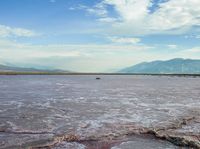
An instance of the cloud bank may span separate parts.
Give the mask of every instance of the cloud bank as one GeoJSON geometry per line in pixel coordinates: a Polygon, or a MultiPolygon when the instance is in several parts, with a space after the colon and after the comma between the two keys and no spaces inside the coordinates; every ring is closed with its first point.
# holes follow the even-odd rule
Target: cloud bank
{"type": "Polygon", "coordinates": [[[91,13],[97,14],[104,14],[102,15],[98,15],[98,21],[111,24],[112,31],[116,33],[123,34],[141,35],[152,34],[182,34],[188,31],[195,26],[200,26],[200,1],[198,0],[161,0],[157,2],[150,0],[104,0],[99,3],[92,9],[91,13]],[[109,15],[109,6],[113,7],[113,8],[117,15],[113,16],[109,15]]]}

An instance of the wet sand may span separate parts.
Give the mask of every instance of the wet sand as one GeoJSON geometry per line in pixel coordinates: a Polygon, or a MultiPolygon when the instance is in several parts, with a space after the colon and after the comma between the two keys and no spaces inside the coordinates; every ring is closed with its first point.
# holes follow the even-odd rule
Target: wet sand
{"type": "Polygon", "coordinates": [[[45,149],[49,148],[56,149],[80,149],[84,148],[93,149],[130,149],[134,148],[138,149],[147,148],[151,149],[158,148],[174,149],[179,148],[200,148],[200,77],[186,77],[158,76],[104,76],[86,76],[73,75],[63,76],[44,76],[40,75],[28,76],[24,75],[10,76],[2,75],[0,78],[0,148],[5,149],[16,149],[20,148],[35,149],[41,148],[45,149]],[[100,77],[100,80],[96,80],[96,77],[100,77]]]}

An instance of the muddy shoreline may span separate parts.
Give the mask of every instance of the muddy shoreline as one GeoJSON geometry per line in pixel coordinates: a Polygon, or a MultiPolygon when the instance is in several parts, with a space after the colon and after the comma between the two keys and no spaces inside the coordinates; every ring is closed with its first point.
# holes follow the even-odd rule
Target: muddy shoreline
{"type": "MultiPolygon", "coordinates": [[[[97,148],[102,149],[109,149],[124,142],[130,141],[134,140],[133,136],[134,137],[146,139],[158,139],[171,142],[173,144],[180,147],[195,148],[200,148],[200,135],[196,134],[192,134],[186,133],[185,134],[176,132],[177,129],[181,129],[185,126],[189,125],[193,123],[199,123],[200,125],[200,119],[195,117],[187,117],[180,120],[175,121],[169,125],[161,128],[145,128],[131,124],[114,126],[117,127],[113,130],[117,129],[121,132],[122,132],[123,129],[123,133],[119,133],[118,133],[114,131],[111,133],[106,134],[97,136],[87,136],[87,137],[74,134],[69,134],[57,136],[53,136],[53,138],[48,140],[40,140],[35,142],[31,142],[28,144],[21,145],[17,147],[18,146],[13,146],[13,148],[17,148],[40,149],[55,149],[53,148],[58,147],[64,142],[68,143],[73,142],[75,142],[83,145],[88,149],[93,149],[97,148]]],[[[36,132],[7,132],[6,130],[0,131],[5,133],[22,134],[45,134],[45,132],[38,133],[36,132]]],[[[7,148],[12,148],[12,146],[11,146],[7,148]]]]}

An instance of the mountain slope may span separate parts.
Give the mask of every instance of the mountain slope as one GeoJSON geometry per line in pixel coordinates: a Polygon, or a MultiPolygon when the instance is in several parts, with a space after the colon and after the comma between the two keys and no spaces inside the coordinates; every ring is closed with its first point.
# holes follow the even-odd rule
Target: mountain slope
{"type": "Polygon", "coordinates": [[[125,73],[150,73],[167,74],[195,74],[200,73],[200,60],[185,59],[179,58],[175,58],[177,59],[173,59],[165,61],[156,61],[139,63],[139,64],[126,68],[121,70],[120,72],[125,73]]]}
{"type": "Polygon", "coordinates": [[[57,69],[41,69],[31,68],[17,67],[12,66],[0,65],[0,72],[68,72],[70,71],[66,71],[57,69]]]}

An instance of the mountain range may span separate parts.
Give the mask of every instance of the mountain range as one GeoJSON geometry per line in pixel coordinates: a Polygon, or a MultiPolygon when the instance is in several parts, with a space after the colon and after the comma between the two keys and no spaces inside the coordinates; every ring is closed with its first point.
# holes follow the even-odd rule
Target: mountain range
{"type": "Polygon", "coordinates": [[[0,72],[53,72],[51,73],[55,72],[59,72],[59,73],[64,72],[68,72],[70,71],[66,71],[58,69],[44,69],[30,68],[18,67],[14,66],[0,65],[0,72]]]}
{"type": "MultiPolygon", "coordinates": [[[[159,74],[200,74],[200,60],[190,59],[174,58],[176,59],[172,59],[164,61],[158,60],[150,62],[144,62],[125,68],[117,72],[118,73],[132,73],[159,74]]],[[[2,65],[0,63],[0,72],[40,72],[61,73],[67,73],[71,71],[69,71],[58,69],[48,69],[30,68],[20,67],[16,66],[2,65]]]]}
{"type": "Polygon", "coordinates": [[[164,61],[159,60],[150,62],[144,62],[128,67],[123,69],[118,72],[123,73],[140,73],[157,74],[199,74],[200,72],[200,60],[188,59],[177,58],[173,59],[164,61]]]}

